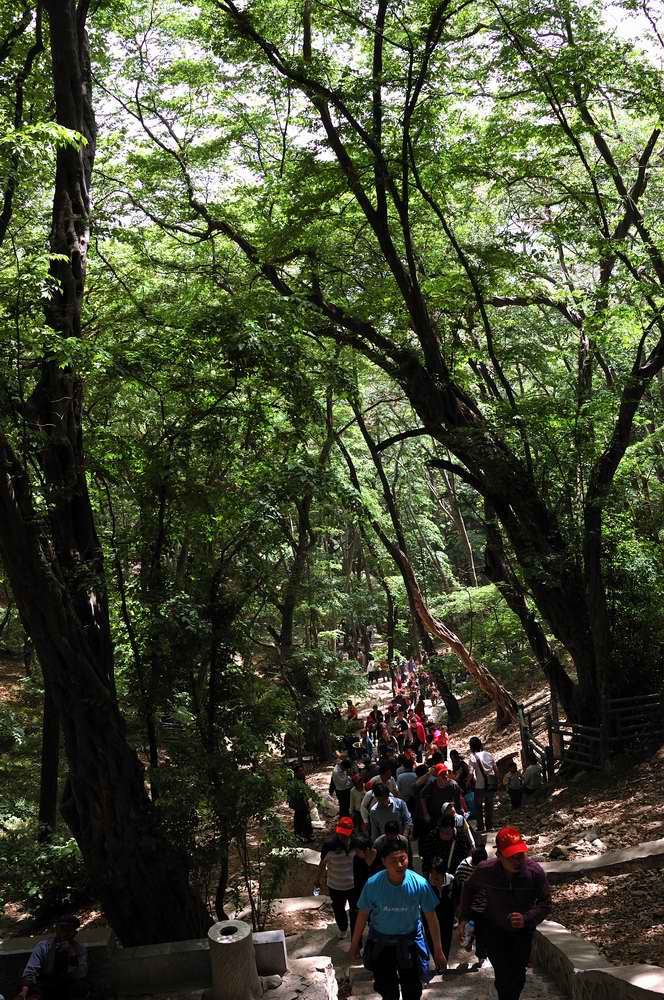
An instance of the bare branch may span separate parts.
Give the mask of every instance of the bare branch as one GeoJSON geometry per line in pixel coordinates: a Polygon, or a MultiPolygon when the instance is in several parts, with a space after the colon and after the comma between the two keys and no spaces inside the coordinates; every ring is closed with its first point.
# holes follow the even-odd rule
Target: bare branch
{"type": "Polygon", "coordinates": [[[381,441],[375,445],[376,452],[379,453],[391,447],[395,444],[407,439],[422,436],[430,433],[427,428],[420,427],[401,432],[381,441]]]}

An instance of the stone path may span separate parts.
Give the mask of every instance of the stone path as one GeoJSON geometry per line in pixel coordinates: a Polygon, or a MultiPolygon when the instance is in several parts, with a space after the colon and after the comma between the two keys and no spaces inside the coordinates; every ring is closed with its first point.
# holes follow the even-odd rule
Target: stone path
{"type": "MultiPolygon", "coordinates": [[[[456,973],[452,971],[443,977],[436,975],[423,994],[423,1000],[488,1000],[495,995],[493,988],[493,971],[487,962],[484,968],[478,971],[456,973]]],[[[539,970],[528,968],[527,973],[526,985],[521,995],[521,1000],[567,1000],[552,979],[539,970]]],[[[351,996],[361,1000],[381,1000],[374,991],[371,981],[357,983],[353,986],[351,996]]]]}
{"type": "MultiPolygon", "coordinates": [[[[288,959],[319,955],[329,955],[333,962],[338,979],[351,977],[351,996],[361,1000],[380,1000],[373,990],[371,975],[360,966],[352,966],[349,957],[349,940],[339,941],[335,924],[331,923],[325,928],[287,937],[288,959]]],[[[492,996],[493,972],[488,962],[479,971],[467,971],[468,962],[474,961],[474,957],[454,945],[450,961],[450,972],[443,977],[437,974],[425,989],[422,1000],[488,1000],[492,996]]],[[[522,995],[522,1000],[566,1000],[565,996],[550,977],[538,969],[528,969],[526,987],[522,995]]]]}

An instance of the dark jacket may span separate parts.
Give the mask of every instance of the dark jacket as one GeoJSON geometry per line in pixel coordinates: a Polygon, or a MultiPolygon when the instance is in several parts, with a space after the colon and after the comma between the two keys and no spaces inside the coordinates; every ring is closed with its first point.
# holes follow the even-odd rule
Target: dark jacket
{"type": "Polygon", "coordinates": [[[439,786],[436,780],[432,780],[429,784],[425,785],[422,795],[422,800],[426,802],[427,809],[431,817],[436,820],[438,819],[444,806],[449,803],[453,803],[457,813],[462,814],[460,796],[461,798],[461,791],[459,785],[453,779],[449,779],[443,786],[439,786]]]}
{"type": "Polygon", "coordinates": [[[466,920],[471,917],[474,896],[484,895],[487,903],[483,914],[487,920],[503,930],[512,930],[509,914],[515,912],[524,913],[526,929],[533,930],[551,911],[551,892],[542,865],[526,857],[520,870],[513,874],[506,872],[499,859],[482,862],[466,882],[461,896],[460,919],[466,920]]]}
{"type": "Polygon", "coordinates": [[[453,874],[462,860],[468,856],[471,850],[470,842],[464,830],[456,830],[453,848],[450,841],[442,841],[436,828],[424,837],[420,845],[420,853],[422,860],[422,871],[427,878],[434,863],[444,865],[446,873],[453,874]]]}

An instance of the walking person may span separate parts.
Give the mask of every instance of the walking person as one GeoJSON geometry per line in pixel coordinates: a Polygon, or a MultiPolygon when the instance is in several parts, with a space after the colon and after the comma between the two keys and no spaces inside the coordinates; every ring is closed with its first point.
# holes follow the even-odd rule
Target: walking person
{"type": "Polygon", "coordinates": [[[384,869],[377,851],[367,836],[360,834],[353,836],[352,845],[354,852],[353,868],[354,874],[354,884],[358,897],[370,877],[384,869]]]}
{"type": "Polygon", "coordinates": [[[353,787],[351,787],[349,805],[351,818],[353,819],[354,826],[356,831],[361,831],[363,821],[361,811],[362,803],[366,793],[365,783],[362,775],[358,772],[354,772],[351,777],[353,787]]]}
{"type": "Polygon", "coordinates": [[[507,791],[510,800],[512,810],[520,808],[523,796],[523,787],[522,776],[518,771],[516,763],[512,761],[506,774],[503,780],[503,784],[507,791]]]}
{"type": "Polygon", "coordinates": [[[527,758],[527,765],[524,770],[523,775],[523,791],[527,800],[537,792],[541,790],[543,786],[542,772],[540,766],[532,755],[527,758]]]}
{"type": "Polygon", "coordinates": [[[357,892],[355,888],[354,863],[354,851],[352,842],[353,824],[351,817],[343,816],[338,820],[333,837],[322,845],[317,887],[324,878],[331,901],[340,939],[344,939],[347,935],[349,920],[345,910],[348,902],[351,932],[352,934],[357,914],[357,892]]]}
{"type": "Polygon", "coordinates": [[[310,811],[309,791],[306,782],[306,772],[303,764],[298,764],[294,769],[294,777],[289,790],[288,805],[293,811],[293,834],[305,842],[311,842],[313,838],[313,829],[310,811]]]}
{"type": "Polygon", "coordinates": [[[383,713],[379,708],[377,704],[374,704],[371,710],[368,714],[365,723],[366,732],[371,736],[375,744],[376,740],[378,725],[382,723],[384,718],[383,713]]]}
{"type": "Polygon", "coordinates": [[[396,781],[399,795],[406,803],[412,815],[412,804],[415,794],[417,778],[414,768],[414,755],[407,752],[403,756],[403,764],[398,768],[396,781]]]}
{"type": "Polygon", "coordinates": [[[350,956],[353,961],[359,961],[362,936],[368,921],[369,931],[363,954],[364,966],[374,974],[374,990],[385,1000],[399,1000],[400,990],[403,1000],[420,1000],[423,982],[429,979],[429,952],[424,936],[421,915],[423,913],[433,944],[433,955],[437,968],[444,968],[447,960],[441,945],[439,925],[435,913],[439,900],[425,879],[408,868],[408,846],[405,838],[400,837],[386,843],[381,855],[385,870],[369,879],[358,900],[358,913],[352,940],[350,956]]]}
{"type": "Polygon", "coordinates": [[[373,843],[385,833],[385,824],[394,820],[398,825],[399,833],[403,835],[410,835],[412,828],[412,819],[405,801],[392,795],[388,787],[382,783],[373,786],[375,801],[369,810],[368,833],[373,843]]]}
{"type": "Polygon", "coordinates": [[[475,780],[474,817],[477,821],[477,832],[489,831],[493,828],[494,804],[498,783],[495,758],[488,751],[484,750],[482,742],[478,737],[472,737],[469,742],[470,762],[474,772],[475,780]]]}
{"type": "Polygon", "coordinates": [[[447,859],[447,866],[445,870],[453,874],[461,862],[466,859],[475,847],[471,832],[463,817],[457,814],[453,805],[449,804],[444,811],[435,828],[428,833],[421,841],[419,845],[423,875],[428,877],[432,867],[443,859],[447,859]]]}
{"type": "MultiPolygon", "coordinates": [[[[470,918],[466,923],[465,937],[461,946],[469,950],[474,946],[477,961],[475,967],[478,969],[482,967],[487,957],[483,919],[483,915],[486,908],[486,893],[480,891],[474,895],[470,918]]],[[[488,860],[487,850],[483,847],[477,847],[472,852],[470,856],[460,863],[455,872],[455,893],[460,903],[463,886],[481,863],[488,860]]]]}
{"type": "Polygon", "coordinates": [[[457,827],[454,807],[450,806],[442,816],[436,829],[428,835],[420,846],[423,875],[428,878],[439,900],[436,910],[440,927],[442,948],[447,955],[450,951],[458,893],[457,884],[455,885],[454,876],[458,867],[470,853],[471,844],[464,827],[457,827]]]}
{"type": "Polygon", "coordinates": [[[417,779],[424,787],[421,796],[422,811],[425,821],[435,825],[439,819],[446,804],[452,802],[458,814],[462,814],[461,797],[461,789],[455,780],[451,779],[447,764],[440,762],[429,769],[429,780],[417,779]]]}
{"type": "Polygon", "coordinates": [[[449,754],[451,775],[459,785],[464,798],[474,785],[474,779],[468,762],[461,756],[457,750],[451,750],[449,754]]]}
{"type": "Polygon", "coordinates": [[[346,756],[337,762],[332,772],[331,780],[331,784],[334,788],[339,804],[339,817],[350,816],[350,794],[353,786],[351,775],[352,763],[346,756]]]}
{"type": "Polygon", "coordinates": [[[397,783],[392,774],[391,765],[385,761],[379,762],[379,774],[366,781],[365,787],[366,791],[361,803],[360,809],[364,832],[368,832],[369,816],[369,811],[376,801],[375,790],[376,786],[383,784],[396,799],[400,797],[397,783]]]}
{"type": "Polygon", "coordinates": [[[459,939],[463,941],[467,922],[473,914],[476,896],[482,899],[483,941],[495,974],[495,986],[499,1000],[518,1000],[525,984],[527,968],[535,927],[549,915],[551,907],[551,893],[542,865],[526,857],[528,848],[517,827],[505,827],[496,834],[497,858],[480,864],[463,887],[460,910],[459,939]]]}

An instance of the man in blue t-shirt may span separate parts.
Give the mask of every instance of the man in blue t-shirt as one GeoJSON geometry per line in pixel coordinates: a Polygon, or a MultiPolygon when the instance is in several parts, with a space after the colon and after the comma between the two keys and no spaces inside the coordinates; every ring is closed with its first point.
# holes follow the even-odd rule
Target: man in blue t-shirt
{"type": "Polygon", "coordinates": [[[358,911],[351,947],[351,960],[359,961],[363,931],[369,920],[369,931],[363,954],[365,967],[374,973],[374,989],[385,1000],[399,1000],[400,987],[403,1000],[420,1000],[423,982],[428,979],[428,948],[425,942],[421,917],[423,912],[433,943],[433,954],[437,969],[446,966],[446,957],[441,946],[440,929],[435,911],[439,900],[426,880],[408,868],[408,843],[405,837],[398,837],[385,844],[381,852],[381,858],[386,870],[375,875],[366,883],[358,901],[358,911]]]}

